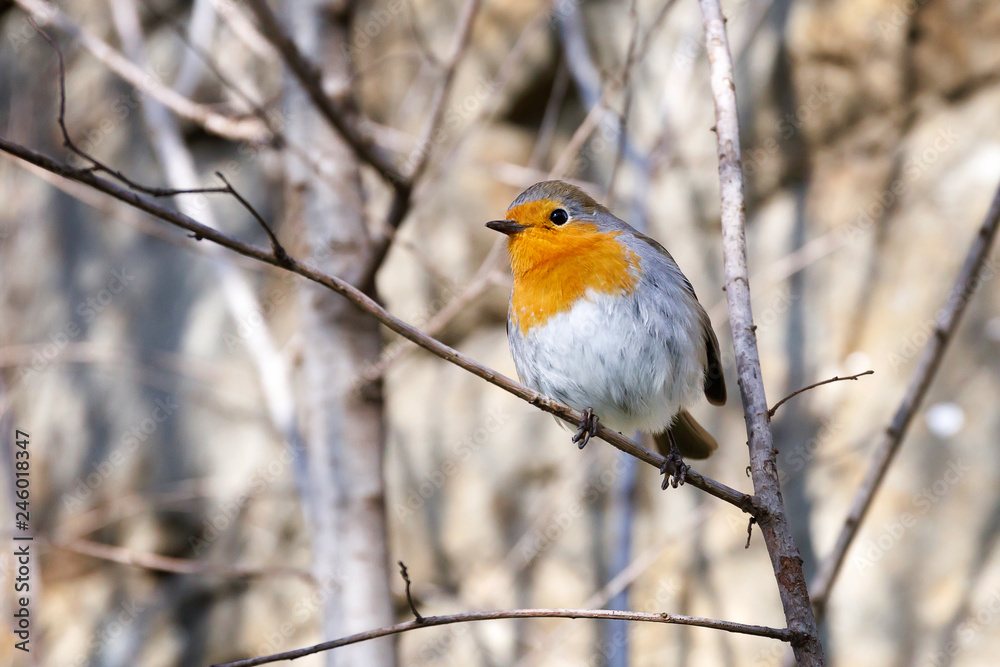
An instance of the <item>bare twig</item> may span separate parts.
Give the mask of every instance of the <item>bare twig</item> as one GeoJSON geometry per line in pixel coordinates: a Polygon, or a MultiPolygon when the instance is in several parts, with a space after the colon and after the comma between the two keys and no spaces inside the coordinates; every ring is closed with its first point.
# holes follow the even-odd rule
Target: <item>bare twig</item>
{"type": "Polygon", "coordinates": [[[361,160],[372,167],[397,190],[409,187],[408,181],[367,134],[360,129],[355,119],[351,117],[327,95],[323,88],[320,71],[300,50],[293,40],[286,34],[277,18],[265,0],[247,0],[248,5],[256,17],[262,31],[278,52],[316,108],[351,148],[361,160]]]}
{"type": "Polygon", "coordinates": [[[413,599],[411,592],[411,581],[408,574],[407,568],[403,562],[404,561],[397,561],[400,568],[400,574],[405,583],[405,594],[409,607],[415,618],[415,622],[422,623],[426,620],[419,612],[413,599]]]}
{"type": "Polygon", "coordinates": [[[58,45],[46,32],[40,28],[33,18],[29,17],[28,21],[55,51],[58,59],[59,105],[57,120],[63,139],[64,147],[80,157],[91,163],[90,171],[106,173],[131,188],[154,197],[170,197],[183,194],[227,193],[228,189],[223,187],[179,189],[153,187],[140,184],[128,178],[120,171],[111,168],[78,147],[71,138],[65,122],[66,104],[65,66],[62,50],[58,45]]]}
{"type": "Polygon", "coordinates": [[[773,417],[779,407],[792,398],[817,387],[836,382],[850,380],[856,381],[861,377],[874,374],[874,370],[870,370],[850,376],[841,377],[837,376],[807,386],[793,392],[781,399],[772,407],[768,411],[768,418],[773,417]]]}
{"type": "MultiPolygon", "coordinates": [[[[89,170],[72,167],[0,137],[0,150],[65,178],[82,183],[189,232],[197,238],[209,240],[237,253],[289,271],[325,287],[343,296],[359,309],[372,315],[388,328],[443,359],[456,365],[549,413],[575,426],[580,423],[583,414],[550,399],[488,368],[393,316],[368,295],[342,279],[324,273],[292,257],[283,263],[272,253],[261,250],[207,226],[182,213],[164,207],[149,199],[96,175],[89,170]]],[[[751,497],[689,469],[686,482],[751,514],[757,513],[751,497]]],[[[659,469],[664,465],[666,458],[599,424],[597,436],[619,449],[659,469]]]]}
{"type": "Polygon", "coordinates": [[[794,633],[790,630],[696,617],[661,613],[628,612],[609,610],[566,609],[520,609],[501,611],[474,612],[444,616],[424,617],[422,621],[409,621],[296,650],[250,659],[218,664],[212,667],[250,667],[286,660],[290,660],[356,643],[422,628],[461,623],[503,619],[550,618],[617,619],[622,620],[703,627],[741,634],[771,638],[786,642],[794,640],[794,633]]]}
{"type": "Polygon", "coordinates": [[[638,13],[637,0],[631,0],[629,7],[629,13],[631,28],[631,33],[621,74],[621,87],[624,91],[624,99],[622,111],[619,118],[618,139],[615,156],[604,197],[610,209],[615,199],[615,190],[618,174],[624,160],[628,138],[628,124],[631,113],[633,98],[632,76],[636,58],[636,49],[639,38],[640,22],[638,13]]]}
{"type": "Polygon", "coordinates": [[[285,567],[275,567],[253,568],[236,565],[219,565],[203,561],[165,556],[158,554],[134,551],[124,547],[109,545],[85,539],[73,539],[63,542],[50,542],[52,548],[94,558],[153,571],[187,575],[219,576],[242,579],[260,578],[275,576],[293,576],[314,584],[315,580],[310,573],[302,569],[285,567]]]}
{"type": "Polygon", "coordinates": [[[105,65],[137,90],[148,94],[179,116],[196,123],[212,134],[236,141],[248,141],[256,144],[267,143],[270,139],[266,127],[256,118],[239,119],[219,114],[206,105],[195,102],[179,94],[106,43],[83,29],[57,8],[43,0],[16,0],[18,4],[42,26],[50,25],[73,38],[105,65]]]}
{"type": "Polygon", "coordinates": [[[788,627],[799,632],[792,645],[800,666],[823,666],[824,656],[802,568],[802,561],[788,525],[780,492],[774,448],[751,308],[745,230],[745,207],[740,150],[740,138],[733,68],[721,7],[718,0],[699,0],[703,17],[706,45],[710,66],[710,82],[714,100],[719,164],[725,286],[741,393],[749,439],[750,463],[756,501],[762,511],[755,514],[771,558],[788,627]]]}
{"type": "MultiPolygon", "coordinates": [[[[496,240],[480,266],[461,292],[445,304],[427,320],[424,330],[429,336],[436,336],[443,330],[472,303],[490,287],[499,281],[500,273],[500,261],[503,256],[505,240],[501,238],[496,240]]],[[[411,341],[400,339],[387,346],[383,351],[378,361],[359,375],[356,382],[359,386],[380,379],[394,362],[408,352],[413,351],[416,347],[411,341]]]]}
{"type": "Polygon", "coordinates": [[[902,401],[875,450],[871,465],[852,503],[851,507],[831,554],[824,560],[811,587],[811,593],[817,616],[824,617],[830,593],[840,571],[847,553],[869,509],[885,475],[901,446],[911,421],[922,403],[953,337],[964,312],[980,281],[980,274],[1000,226],[1000,189],[998,189],[983,223],[973,241],[945,305],[936,318],[936,325],[902,401]]]}
{"type": "MultiPolygon", "coordinates": [[[[294,458],[295,479],[300,495],[304,495],[308,467],[302,438],[296,418],[294,394],[291,387],[289,371],[285,360],[266,327],[251,327],[245,338],[247,352],[256,370],[265,408],[272,424],[285,440],[294,458]]],[[[175,188],[197,183],[199,179],[194,157],[184,141],[178,124],[162,105],[150,99],[143,99],[142,114],[166,180],[175,188]]],[[[227,306],[236,322],[245,322],[261,311],[261,305],[251,284],[228,262],[215,262],[212,267],[227,306]]],[[[147,61],[146,48],[138,10],[134,0],[111,0],[112,18],[125,52],[134,62],[144,66],[147,61]]],[[[222,178],[225,188],[221,191],[230,194],[264,225],[272,241],[275,257],[281,261],[285,255],[270,229],[245,198],[239,194],[226,179],[222,178]]],[[[201,214],[206,225],[217,229],[218,222],[210,205],[202,211],[186,198],[177,202],[178,210],[187,215],[201,214]]]]}
{"type": "Polygon", "coordinates": [[[263,229],[268,237],[272,248],[272,252],[277,260],[282,264],[286,263],[289,257],[286,251],[277,238],[275,233],[267,222],[259,213],[231,184],[222,172],[216,172],[216,176],[225,183],[225,190],[229,192],[255,219],[263,229]]]}
{"type": "Polygon", "coordinates": [[[542,164],[549,152],[564,102],[569,79],[569,72],[564,58],[560,58],[558,62],[555,76],[545,108],[535,139],[531,154],[528,160],[528,167],[537,168],[542,164]]]}
{"type": "Polygon", "coordinates": [[[387,256],[396,232],[411,207],[414,188],[426,169],[447,103],[457,69],[467,49],[472,28],[481,5],[481,0],[467,0],[460,16],[450,52],[442,75],[431,102],[431,108],[417,143],[408,159],[410,169],[407,175],[407,187],[397,187],[382,230],[382,237],[377,240],[356,284],[367,290],[371,287],[376,274],[387,256]]]}

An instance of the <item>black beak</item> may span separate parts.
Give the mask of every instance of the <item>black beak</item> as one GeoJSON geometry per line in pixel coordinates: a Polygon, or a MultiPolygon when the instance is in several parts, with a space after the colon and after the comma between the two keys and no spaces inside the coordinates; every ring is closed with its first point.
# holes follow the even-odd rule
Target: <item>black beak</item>
{"type": "Polygon", "coordinates": [[[498,220],[496,221],[491,221],[486,223],[486,227],[502,233],[506,235],[512,235],[527,229],[527,226],[518,223],[512,220],[498,220]]]}

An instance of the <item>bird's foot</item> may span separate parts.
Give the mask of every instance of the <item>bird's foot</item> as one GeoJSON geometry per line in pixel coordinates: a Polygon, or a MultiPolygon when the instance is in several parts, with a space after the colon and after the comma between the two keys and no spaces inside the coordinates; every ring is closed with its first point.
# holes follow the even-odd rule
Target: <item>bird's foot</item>
{"type": "Polygon", "coordinates": [[[673,489],[685,484],[686,474],[689,468],[684,462],[672,434],[668,432],[670,443],[670,450],[660,471],[664,477],[661,487],[664,491],[669,484],[673,489]]]}
{"type": "Polygon", "coordinates": [[[583,449],[592,437],[596,435],[598,423],[598,418],[594,413],[592,408],[587,408],[584,412],[583,418],[579,425],[577,432],[572,438],[572,442],[577,443],[579,449],[583,449]]]}

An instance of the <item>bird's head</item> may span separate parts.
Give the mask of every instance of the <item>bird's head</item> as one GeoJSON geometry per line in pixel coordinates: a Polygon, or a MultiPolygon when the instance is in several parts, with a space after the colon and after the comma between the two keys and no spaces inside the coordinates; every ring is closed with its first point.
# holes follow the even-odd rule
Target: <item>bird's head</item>
{"type": "Polygon", "coordinates": [[[507,210],[505,219],[486,223],[487,227],[507,235],[512,271],[516,277],[523,276],[537,267],[567,260],[586,263],[620,259],[626,251],[616,239],[624,230],[624,225],[607,210],[578,187],[561,181],[544,181],[531,186],[519,195],[507,210]]]}

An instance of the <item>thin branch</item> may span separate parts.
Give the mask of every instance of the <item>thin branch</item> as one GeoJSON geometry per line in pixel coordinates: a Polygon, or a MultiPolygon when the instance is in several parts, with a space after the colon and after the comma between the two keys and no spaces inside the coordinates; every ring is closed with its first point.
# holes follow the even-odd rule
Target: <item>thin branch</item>
{"type": "MultiPolygon", "coordinates": [[[[372,298],[344,280],[324,273],[292,257],[283,262],[273,254],[240,241],[177,211],[168,209],[145,197],[99,177],[89,170],[72,167],[0,137],[0,150],[68,179],[82,183],[189,232],[198,240],[207,239],[237,253],[289,271],[323,286],[343,296],[359,309],[372,315],[388,328],[441,358],[448,361],[574,426],[580,423],[583,414],[526,387],[479,363],[391,315],[372,298]]],[[[757,511],[751,497],[689,469],[686,483],[735,506],[747,513],[753,514],[757,511]]],[[[659,469],[664,465],[666,458],[633,442],[619,433],[599,424],[597,436],[619,449],[659,469]]]]}
{"type": "Polygon", "coordinates": [[[411,165],[407,178],[407,187],[397,187],[382,230],[383,235],[376,243],[356,283],[367,291],[372,287],[375,276],[387,257],[397,230],[411,207],[414,188],[426,169],[447,103],[457,70],[466,52],[473,25],[483,0],[467,0],[462,11],[444,71],[433,96],[430,110],[418,140],[407,161],[411,165]]]}
{"type": "Polygon", "coordinates": [[[71,138],[65,122],[66,102],[66,90],[64,56],[58,44],[29,17],[29,22],[54,50],[58,59],[59,81],[59,110],[57,120],[63,139],[64,147],[91,163],[89,171],[106,173],[132,189],[159,198],[190,194],[230,194],[251,214],[264,230],[270,240],[273,252],[276,258],[284,263],[288,256],[269,225],[250,203],[237,191],[223,174],[217,171],[216,176],[225,183],[223,187],[189,188],[165,188],[145,186],[134,181],[127,177],[120,171],[111,168],[79,148],[71,138]]]}
{"type": "Polygon", "coordinates": [[[973,241],[943,309],[938,315],[933,333],[925,348],[902,401],[875,450],[870,468],[856,494],[831,554],[824,560],[810,589],[817,616],[823,618],[831,591],[841,569],[846,555],[868,511],[889,467],[900,449],[910,424],[925,397],[971,298],[979,285],[982,270],[1000,226],[1000,188],[998,188],[984,221],[973,241]]]}
{"type": "MultiPolygon", "coordinates": [[[[429,318],[424,326],[424,330],[427,335],[436,336],[461,314],[490,287],[499,282],[500,270],[500,261],[503,256],[505,240],[501,238],[496,240],[475,274],[469,279],[463,291],[451,299],[429,318]]],[[[411,341],[400,339],[385,347],[378,361],[358,376],[355,383],[359,386],[381,379],[392,364],[405,354],[415,349],[415,345],[411,341]]]]}
{"type": "Polygon", "coordinates": [[[426,620],[419,612],[411,594],[411,581],[408,574],[407,568],[403,562],[404,561],[398,561],[401,576],[405,583],[405,594],[410,609],[414,616],[416,622],[421,624],[426,620]]]}
{"type": "Polygon", "coordinates": [[[836,382],[850,380],[856,381],[861,377],[874,374],[874,370],[870,370],[850,376],[841,377],[837,376],[807,386],[795,391],[781,399],[772,407],[768,411],[768,417],[773,418],[778,408],[792,398],[817,387],[836,382]]]}
{"type": "Polygon", "coordinates": [[[40,28],[33,18],[29,17],[28,21],[53,49],[58,57],[59,108],[57,120],[63,139],[63,146],[73,153],[91,163],[90,171],[106,173],[130,188],[144,193],[154,197],[170,197],[182,194],[194,194],[227,193],[232,188],[205,188],[173,189],[147,186],[138,183],[128,178],[120,171],[111,168],[78,147],[71,138],[65,121],[66,105],[66,90],[64,57],[61,49],[58,45],[46,32],[40,28]]]}
{"type": "Polygon", "coordinates": [[[719,0],[698,0],[703,17],[706,46],[709,58],[711,88],[714,100],[719,166],[725,286],[749,444],[751,470],[756,500],[761,510],[755,515],[771,559],[787,624],[800,633],[793,646],[799,666],[824,666],[824,655],[802,568],[802,561],[788,525],[781,496],[771,429],[752,314],[745,230],[745,199],[743,187],[738,114],[732,59],[719,0]]]}
{"type": "Polygon", "coordinates": [[[216,176],[222,180],[226,186],[224,190],[229,192],[255,219],[263,229],[268,237],[270,242],[273,254],[282,266],[288,262],[289,256],[285,249],[277,238],[275,233],[267,222],[259,213],[231,184],[222,172],[216,172],[216,176]]]}
{"type": "Polygon", "coordinates": [[[635,65],[636,46],[639,38],[640,22],[638,13],[637,0],[631,0],[629,7],[629,14],[631,26],[631,33],[621,74],[621,87],[624,92],[624,99],[622,111],[619,118],[618,138],[615,155],[608,180],[608,184],[604,197],[610,209],[615,199],[615,188],[619,172],[625,156],[626,146],[628,142],[628,123],[631,115],[634,93],[632,82],[633,69],[635,65]]]}
{"type": "Polygon", "coordinates": [[[238,119],[220,114],[206,105],[192,101],[165,85],[155,76],[144,70],[106,43],[83,29],[57,8],[44,0],[16,0],[17,4],[42,26],[52,26],[75,39],[96,58],[137,90],[150,95],[179,116],[199,125],[212,134],[235,141],[246,141],[256,144],[267,143],[270,139],[268,131],[257,118],[238,119]]]}
{"type": "Polygon", "coordinates": [[[533,148],[527,164],[532,168],[537,168],[542,164],[550,150],[564,103],[569,80],[569,71],[564,58],[560,56],[558,62],[555,76],[540,124],[535,136],[533,148]]]}
{"type": "Polygon", "coordinates": [[[323,89],[320,70],[303,54],[295,43],[285,32],[277,18],[265,0],[246,0],[256,18],[263,33],[281,55],[284,61],[317,109],[361,160],[372,167],[397,190],[409,188],[408,181],[383,153],[380,147],[375,144],[371,137],[361,131],[355,119],[350,117],[323,89]]]}
{"type": "Polygon", "coordinates": [[[426,37],[417,22],[416,11],[413,0],[407,0],[406,5],[407,22],[413,41],[417,46],[422,58],[436,67],[440,68],[444,66],[442,62],[430,47],[426,37]]]}
{"type": "Polygon", "coordinates": [[[750,517],[748,521],[747,530],[747,538],[744,549],[749,549],[751,541],[752,535],[752,528],[756,521],[755,517],[750,517]]]}
{"type": "MultiPolygon", "coordinates": [[[[290,141],[280,126],[280,124],[266,108],[249,94],[235,81],[224,73],[220,65],[210,52],[194,43],[189,37],[186,30],[173,19],[158,12],[150,3],[146,2],[145,7],[151,14],[170,28],[175,34],[215,77],[223,87],[230,91],[243,101],[252,111],[253,115],[260,119],[272,136],[271,143],[275,149],[286,148],[311,168],[317,174],[327,178],[323,165],[298,143],[290,141]]],[[[220,13],[225,12],[224,8],[216,6],[215,10],[220,13]]],[[[269,55],[273,57],[275,52],[270,51],[269,55]]],[[[231,16],[231,11],[225,16],[231,16]]],[[[272,48],[267,43],[267,49],[272,48]]]]}
{"type": "Polygon", "coordinates": [[[218,664],[212,667],[251,667],[286,660],[290,660],[356,643],[422,628],[461,623],[505,619],[542,618],[609,619],[702,627],[740,634],[770,638],[786,642],[793,641],[795,633],[790,630],[689,616],[647,612],[628,612],[612,610],[565,609],[519,609],[517,610],[475,612],[443,616],[424,617],[421,622],[409,621],[296,650],[261,657],[218,664]]]}
{"type": "Polygon", "coordinates": [[[300,578],[312,584],[317,583],[309,572],[296,568],[280,567],[253,568],[236,565],[219,565],[203,561],[165,556],[158,554],[134,551],[124,547],[109,545],[85,539],[73,539],[62,542],[49,542],[52,548],[119,564],[159,572],[187,575],[219,576],[242,579],[265,578],[275,576],[290,576],[300,578]]]}

